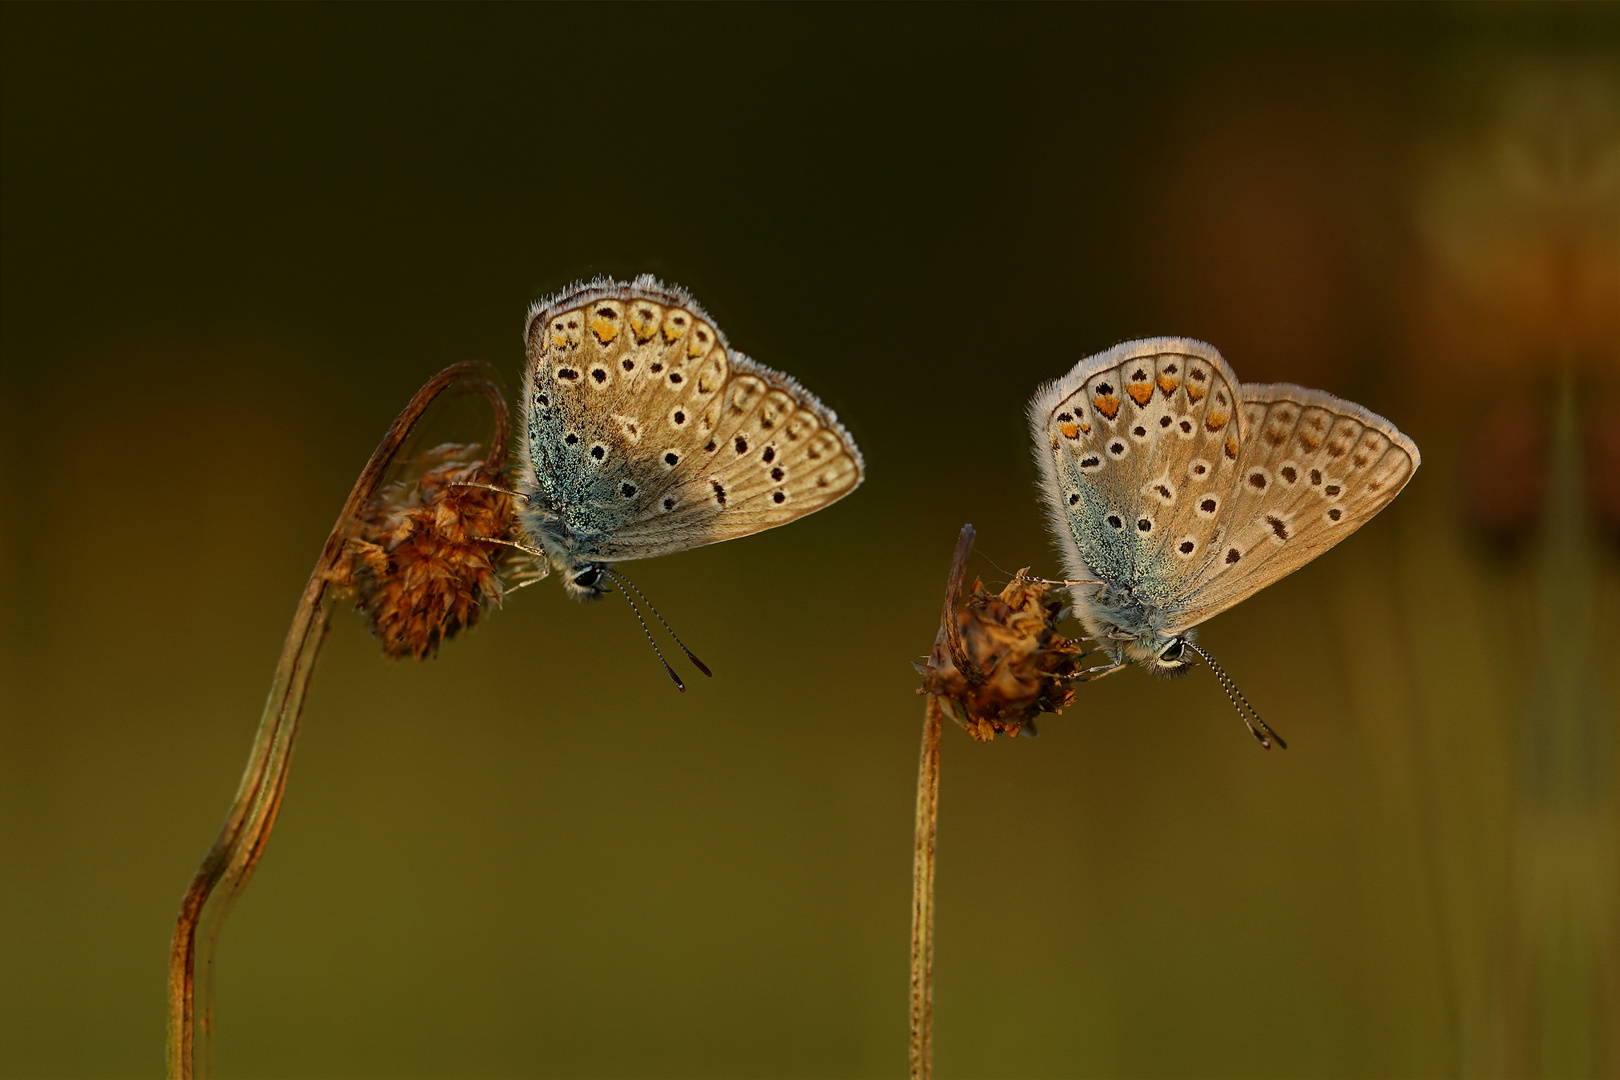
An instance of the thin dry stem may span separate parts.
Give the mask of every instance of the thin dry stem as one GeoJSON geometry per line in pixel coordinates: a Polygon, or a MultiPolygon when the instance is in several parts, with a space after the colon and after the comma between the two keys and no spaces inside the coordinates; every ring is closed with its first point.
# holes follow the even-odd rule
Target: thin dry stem
{"type": "Polygon", "coordinates": [[[345,554],[346,544],[362,511],[382,483],[396,455],[432,400],[462,379],[489,398],[495,410],[495,431],[490,443],[489,463],[497,469],[504,457],[507,440],[507,412],[503,396],[482,365],[463,363],[446,368],[422,387],[396,419],[354,485],[302,595],[281,654],[250,757],[226,819],[185,894],[173,937],[169,969],[168,1075],[186,1080],[211,1070],[210,984],[212,948],[233,902],[247,882],[267,844],[282,799],[308,685],[328,625],[329,593],[345,554]],[[197,1022],[196,979],[200,956],[203,979],[201,1032],[197,1022]]]}
{"type": "Polygon", "coordinates": [[[926,698],[922,745],[919,766],[915,824],[912,914],[910,989],[910,1034],[909,1051],[911,1080],[929,1080],[932,1075],[934,882],[942,708],[937,697],[930,695],[926,698]]]}

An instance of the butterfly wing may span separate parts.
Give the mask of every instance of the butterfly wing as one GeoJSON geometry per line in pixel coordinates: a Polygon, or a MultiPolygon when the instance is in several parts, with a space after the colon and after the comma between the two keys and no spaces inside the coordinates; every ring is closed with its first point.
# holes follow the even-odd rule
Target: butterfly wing
{"type": "Polygon", "coordinates": [[[1069,374],[1039,390],[1030,406],[1030,420],[1047,507],[1071,577],[1130,586],[1134,598],[1146,604],[1163,607],[1185,592],[1185,583],[1201,563],[1212,522],[1220,515],[1231,489],[1244,439],[1244,416],[1240,410],[1236,376],[1214,348],[1188,338],[1159,338],[1128,342],[1080,362],[1069,374]]]}
{"type": "Polygon", "coordinates": [[[577,555],[606,562],[651,557],[763,531],[812,513],[854,490],[865,474],[861,454],[833,413],[794,380],[732,351],[720,332],[686,293],[644,276],[629,284],[601,280],[533,306],[529,316],[524,396],[527,423],[520,442],[520,482],[565,528],[577,555]]]}
{"type": "Polygon", "coordinates": [[[1228,608],[1307,563],[1347,537],[1389,503],[1407,483],[1421,461],[1416,445],[1386,420],[1353,403],[1316,391],[1285,384],[1243,386],[1242,406],[1248,438],[1244,440],[1236,474],[1215,534],[1167,625],[1166,632],[1179,633],[1228,608]]]}

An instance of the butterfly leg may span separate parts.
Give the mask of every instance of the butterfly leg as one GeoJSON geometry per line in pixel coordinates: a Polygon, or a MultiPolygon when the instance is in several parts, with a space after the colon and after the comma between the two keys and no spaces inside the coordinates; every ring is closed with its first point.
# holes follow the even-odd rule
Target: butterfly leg
{"type": "Polygon", "coordinates": [[[1128,661],[1110,665],[1104,664],[1082,670],[1074,680],[1078,682],[1091,682],[1121,670],[1130,665],[1128,661]]]}
{"type": "Polygon", "coordinates": [[[548,568],[547,573],[549,573],[549,558],[545,552],[511,541],[490,537],[483,537],[482,542],[497,544],[514,548],[544,561],[548,568]]]}
{"type": "Polygon", "coordinates": [[[463,481],[452,482],[447,486],[481,489],[523,499],[526,503],[530,497],[521,492],[483,483],[463,481]]]}

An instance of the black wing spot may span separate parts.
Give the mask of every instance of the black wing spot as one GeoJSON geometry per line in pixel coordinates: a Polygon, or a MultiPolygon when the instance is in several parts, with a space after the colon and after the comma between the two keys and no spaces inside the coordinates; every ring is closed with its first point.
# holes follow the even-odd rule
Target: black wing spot
{"type": "Polygon", "coordinates": [[[706,331],[699,330],[696,334],[697,340],[701,343],[705,343],[709,340],[706,331]]]}
{"type": "Polygon", "coordinates": [[[1141,518],[1137,520],[1136,526],[1140,532],[1150,532],[1152,529],[1152,523],[1150,519],[1145,518],[1141,518]]]}
{"type": "Polygon", "coordinates": [[[717,445],[715,441],[711,439],[704,448],[706,452],[712,453],[716,451],[717,445]]]}
{"type": "Polygon", "coordinates": [[[785,502],[786,496],[782,491],[777,491],[773,493],[773,502],[780,504],[785,502]]]}
{"type": "Polygon", "coordinates": [[[668,377],[670,384],[678,384],[683,381],[683,377],[680,372],[671,372],[668,377]]]}
{"type": "Polygon", "coordinates": [[[1073,417],[1069,412],[1058,413],[1056,419],[1062,423],[1068,423],[1073,421],[1073,417]]]}
{"type": "Polygon", "coordinates": [[[761,458],[763,462],[769,464],[775,459],[775,451],[773,446],[767,446],[762,453],[761,458]]]}
{"type": "Polygon", "coordinates": [[[748,442],[744,436],[738,435],[734,441],[734,446],[735,450],[739,455],[747,452],[748,446],[748,442]]]}
{"type": "Polygon", "coordinates": [[[1193,426],[1189,420],[1183,419],[1178,426],[1183,433],[1191,433],[1193,426]]]}
{"type": "Polygon", "coordinates": [[[1341,489],[1339,485],[1333,484],[1335,485],[1327,485],[1324,489],[1324,494],[1331,497],[1339,495],[1341,489]]]}
{"type": "Polygon", "coordinates": [[[666,464],[673,467],[679,462],[679,456],[672,451],[664,454],[664,460],[666,464]]]}
{"type": "Polygon", "coordinates": [[[1109,451],[1117,456],[1123,454],[1125,450],[1124,444],[1116,440],[1114,443],[1110,444],[1109,451]]]}
{"type": "Polygon", "coordinates": [[[1121,529],[1123,526],[1123,520],[1117,515],[1109,515],[1106,520],[1109,525],[1116,529],[1121,529]]]}
{"type": "Polygon", "coordinates": [[[633,497],[636,493],[637,489],[634,485],[628,482],[621,483],[620,493],[627,498],[633,497]]]}
{"type": "Polygon", "coordinates": [[[1080,501],[1080,496],[1078,493],[1074,493],[1069,496],[1068,503],[1071,507],[1075,505],[1080,501]]]}
{"type": "Polygon", "coordinates": [[[594,368],[591,373],[592,377],[599,385],[606,382],[607,374],[605,370],[601,368],[594,368]]]}
{"type": "Polygon", "coordinates": [[[1172,418],[1167,415],[1160,418],[1160,428],[1169,428],[1172,422],[1172,418]]]}
{"type": "Polygon", "coordinates": [[[1131,376],[1132,381],[1145,381],[1147,377],[1146,373],[1139,367],[1131,376]]]}
{"type": "Polygon", "coordinates": [[[724,507],[726,504],[726,492],[724,487],[720,481],[716,479],[710,479],[716,500],[720,506],[724,507]]]}
{"type": "Polygon", "coordinates": [[[629,372],[634,369],[634,361],[627,359],[622,360],[622,367],[624,371],[629,372]]]}
{"type": "Polygon", "coordinates": [[[1140,424],[1133,429],[1133,434],[1139,438],[1146,436],[1146,430],[1140,424]]]}
{"type": "Polygon", "coordinates": [[[577,379],[580,376],[577,370],[565,367],[559,369],[557,373],[559,378],[570,381],[577,379]]]}
{"type": "Polygon", "coordinates": [[[781,467],[774,467],[769,474],[774,481],[781,481],[785,474],[781,467]]]}
{"type": "Polygon", "coordinates": [[[608,307],[603,307],[598,309],[597,314],[600,317],[611,320],[617,318],[617,313],[612,309],[608,307]]]}
{"type": "Polygon", "coordinates": [[[541,393],[536,396],[536,403],[542,407],[549,407],[549,396],[543,393],[541,393]]]}
{"type": "Polygon", "coordinates": [[[605,456],[605,448],[599,444],[593,446],[590,453],[593,458],[598,461],[602,461],[605,456]]]}
{"type": "Polygon", "coordinates": [[[1319,486],[1322,481],[1322,474],[1320,470],[1314,468],[1310,470],[1310,483],[1314,486],[1319,486]]]}
{"type": "Polygon", "coordinates": [[[565,436],[564,441],[566,444],[571,446],[577,444],[579,441],[579,437],[577,434],[570,432],[565,436]]]}
{"type": "Polygon", "coordinates": [[[649,370],[655,374],[660,373],[663,369],[664,365],[660,362],[655,362],[650,365],[649,370]]]}
{"type": "Polygon", "coordinates": [[[1205,499],[1199,505],[1200,510],[1207,514],[1211,514],[1215,512],[1218,503],[1213,499],[1205,499]]]}
{"type": "Polygon", "coordinates": [[[1297,470],[1291,466],[1285,466],[1279,472],[1289,484],[1296,482],[1298,478],[1297,470]]]}
{"type": "Polygon", "coordinates": [[[1191,554],[1193,551],[1195,546],[1193,541],[1187,540],[1189,541],[1184,541],[1179,545],[1179,549],[1182,554],[1191,554]]]}
{"type": "Polygon", "coordinates": [[[672,497],[666,497],[663,501],[663,510],[668,511],[673,510],[676,500],[672,497]]]}
{"type": "Polygon", "coordinates": [[[1100,459],[1095,454],[1082,459],[1080,463],[1082,468],[1094,468],[1100,464],[1100,459]]]}
{"type": "Polygon", "coordinates": [[[1113,388],[1106,382],[1098,385],[1097,390],[1098,394],[1105,396],[1113,394],[1113,388]]]}
{"type": "Polygon", "coordinates": [[[685,411],[676,411],[672,418],[677,425],[684,424],[686,417],[685,411]]]}
{"type": "Polygon", "coordinates": [[[1280,540],[1284,540],[1289,539],[1290,535],[1286,525],[1282,520],[1272,515],[1267,515],[1267,521],[1272,529],[1275,536],[1280,540]]]}
{"type": "Polygon", "coordinates": [[[1225,557],[1225,563],[1228,565],[1236,564],[1242,556],[1238,549],[1232,548],[1227,553],[1225,557]]]}
{"type": "Polygon", "coordinates": [[[1267,480],[1263,473],[1257,472],[1249,474],[1248,482],[1252,487],[1262,490],[1267,486],[1267,480]]]}
{"type": "Polygon", "coordinates": [[[1340,520],[1342,516],[1342,511],[1336,507],[1328,510],[1328,516],[1331,520],[1336,522],[1340,520]]]}

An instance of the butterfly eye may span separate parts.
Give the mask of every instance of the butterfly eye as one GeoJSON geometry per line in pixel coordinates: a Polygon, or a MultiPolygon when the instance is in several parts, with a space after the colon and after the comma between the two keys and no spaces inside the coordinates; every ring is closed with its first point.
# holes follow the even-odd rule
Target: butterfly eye
{"type": "Polygon", "coordinates": [[[573,579],[573,584],[579,587],[587,589],[595,588],[601,577],[602,571],[600,567],[592,566],[584,570],[573,579]]]}
{"type": "Polygon", "coordinates": [[[1159,655],[1160,661],[1173,663],[1181,660],[1184,653],[1184,642],[1179,638],[1172,641],[1159,655]]]}

